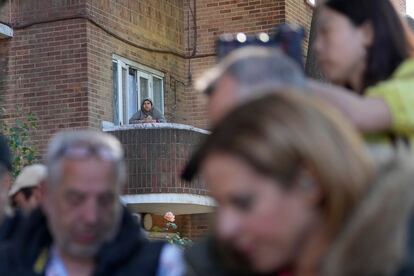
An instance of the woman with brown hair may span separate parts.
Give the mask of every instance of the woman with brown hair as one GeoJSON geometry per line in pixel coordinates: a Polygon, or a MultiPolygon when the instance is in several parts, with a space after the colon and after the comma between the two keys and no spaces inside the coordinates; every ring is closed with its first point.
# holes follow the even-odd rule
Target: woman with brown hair
{"type": "Polygon", "coordinates": [[[222,250],[217,250],[217,255],[211,252],[203,255],[197,246],[187,253],[188,275],[235,275],[268,273],[272,275],[317,275],[324,255],[353,208],[360,199],[374,175],[374,165],[366,153],[362,141],[350,125],[334,110],[315,99],[311,99],[294,92],[281,91],[247,103],[235,109],[217,126],[196,153],[197,167],[211,194],[218,204],[216,218],[216,243],[207,247],[225,248],[225,257],[217,257],[215,264],[221,263],[225,268],[200,267],[197,263],[206,264],[210,260],[201,256],[221,256],[222,250]],[[237,260],[232,267],[230,260],[237,260]]]}

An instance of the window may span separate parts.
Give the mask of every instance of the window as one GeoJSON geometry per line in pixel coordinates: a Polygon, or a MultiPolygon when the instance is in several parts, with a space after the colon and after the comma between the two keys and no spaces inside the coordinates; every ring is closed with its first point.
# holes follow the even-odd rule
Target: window
{"type": "Polygon", "coordinates": [[[164,87],[163,82],[164,74],[151,68],[145,66],[125,59],[121,57],[114,55],[113,62],[113,103],[114,117],[113,119],[114,125],[123,125],[128,124],[129,120],[140,108],[141,102],[146,98],[151,98],[154,106],[164,115],[164,87]]]}

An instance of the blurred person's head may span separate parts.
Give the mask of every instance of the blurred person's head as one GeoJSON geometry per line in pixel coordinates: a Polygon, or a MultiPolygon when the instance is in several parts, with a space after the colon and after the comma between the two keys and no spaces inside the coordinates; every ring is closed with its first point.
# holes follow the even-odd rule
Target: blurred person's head
{"type": "Polygon", "coordinates": [[[413,261],[412,254],[414,247],[413,239],[414,221],[414,191],[413,187],[414,171],[414,155],[408,151],[398,151],[383,162],[378,164],[377,175],[370,188],[354,209],[338,237],[331,246],[323,261],[319,276],[338,276],[361,275],[367,276],[380,275],[413,275],[413,261]],[[379,243],[380,245],[377,250],[373,250],[379,243]]]}
{"type": "Polygon", "coordinates": [[[49,144],[46,158],[48,173],[48,177],[43,197],[42,203],[55,244],[60,253],[79,258],[93,258],[102,244],[114,237],[119,227],[122,210],[119,198],[122,186],[126,178],[126,170],[123,158],[123,151],[120,142],[112,136],[96,131],[86,130],[70,131],[58,133],[49,144]]]}
{"type": "Polygon", "coordinates": [[[351,88],[359,93],[363,93],[366,88],[390,77],[397,67],[406,59],[412,56],[413,50],[412,36],[407,30],[407,24],[403,22],[392,4],[389,0],[328,0],[319,5],[315,45],[316,54],[321,70],[327,79],[337,84],[351,88]]]}
{"type": "Polygon", "coordinates": [[[12,161],[11,152],[9,148],[7,140],[4,136],[0,135],[0,222],[3,220],[5,212],[5,208],[8,202],[8,195],[12,181],[11,170],[12,172],[12,161]]]}
{"type": "Polygon", "coordinates": [[[141,107],[142,110],[146,112],[150,112],[152,109],[153,105],[151,100],[150,99],[147,99],[143,100],[141,107]]]}
{"type": "Polygon", "coordinates": [[[252,91],[267,91],[284,87],[300,87],[304,86],[305,78],[300,66],[279,50],[271,48],[249,46],[235,50],[231,53],[218,64],[203,74],[196,84],[196,90],[202,92],[208,96],[208,116],[210,124],[214,125],[229,111],[234,107],[243,102],[256,96],[252,91]]]}
{"type": "Polygon", "coordinates": [[[350,211],[365,189],[372,175],[373,167],[360,138],[350,125],[335,111],[315,99],[309,99],[294,91],[274,91],[268,95],[241,105],[222,120],[195,154],[199,156],[198,160],[201,175],[205,181],[211,194],[218,203],[216,232],[221,244],[225,244],[243,258],[257,272],[273,272],[284,267],[294,266],[297,258],[306,251],[304,247],[312,242],[317,244],[312,249],[316,255],[323,245],[316,235],[323,231],[323,239],[331,237],[340,229],[350,211]]]}
{"type": "Polygon", "coordinates": [[[21,210],[25,213],[28,213],[36,208],[40,205],[41,199],[41,186],[46,179],[47,175],[47,170],[45,165],[39,164],[35,164],[24,167],[15,180],[9,193],[9,197],[13,206],[21,210]]]}

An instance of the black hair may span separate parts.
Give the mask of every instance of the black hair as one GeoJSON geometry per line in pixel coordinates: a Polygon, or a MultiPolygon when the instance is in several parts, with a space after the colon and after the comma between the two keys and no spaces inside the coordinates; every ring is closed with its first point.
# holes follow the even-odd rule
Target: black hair
{"type": "Polygon", "coordinates": [[[33,192],[36,187],[27,187],[20,189],[12,198],[12,203],[11,201],[12,207],[16,208],[18,206],[16,201],[15,198],[17,194],[21,192],[23,195],[25,199],[25,200],[29,200],[33,194],[33,192]]]}
{"type": "Polygon", "coordinates": [[[0,165],[10,172],[12,171],[12,155],[10,149],[8,145],[8,139],[2,135],[0,133],[0,165]]]}
{"type": "Polygon", "coordinates": [[[368,48],[367,64],[363,78],[362,91],[369,87],[389,78],[398,66],[406,59],[412,56],[414,47],[412,38],[393,5],[389,0],[327,0],[323,5],[338,12],[350,19],[355,26],[360,26],[365,23],[371,23],[374,33],[374,40],[369,50],[368,48]]]}

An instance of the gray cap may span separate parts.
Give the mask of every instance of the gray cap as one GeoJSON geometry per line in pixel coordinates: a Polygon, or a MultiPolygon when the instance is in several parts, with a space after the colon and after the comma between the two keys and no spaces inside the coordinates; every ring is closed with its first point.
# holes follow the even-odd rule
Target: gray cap
{"type": "Polygon", "coordinates": [[[39,164],[33,164],[35,165],[30,165],[23,168],[23,169],[17,177],[9,193],[9,196],[13,196],[18,193],[22,189],[31,187],[35,187],[39,186],[41,182],[45,180],[47,176],[47,169],[45,165],[39,164]]]}

